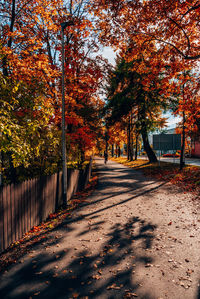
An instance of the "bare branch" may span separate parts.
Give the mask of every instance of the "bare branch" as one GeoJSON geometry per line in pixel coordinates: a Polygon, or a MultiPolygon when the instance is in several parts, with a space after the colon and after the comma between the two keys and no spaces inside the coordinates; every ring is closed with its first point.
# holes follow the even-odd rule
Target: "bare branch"
{"type": "Polygon", "coordinates": [[[189,38],[185,31],[181,26],[182,25],[179,25],[176,21],[169,17],[169,20],[177,26],[183,33],[187,41],[188,47],[188,52],[189,52],[191,47],[189,38]]]}
{"type": "MultiPolygon", "coordinates": [[[[199,7],[200,9],[200,4],[193,6],[189,9],[183,14],[183,18],[185,16],[192,11],[197,10],[199,7]]],[[[198,3],[198,2],[197,1],[197,3],[198,3]]]]}

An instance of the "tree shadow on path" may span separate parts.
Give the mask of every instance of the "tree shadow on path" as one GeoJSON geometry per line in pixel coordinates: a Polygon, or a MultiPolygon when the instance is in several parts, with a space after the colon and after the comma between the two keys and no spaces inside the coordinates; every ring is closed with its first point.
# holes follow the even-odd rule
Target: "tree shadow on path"
{"type": "MultiPolygon", "coordinates": [[[[11,271],[0,286],[0,290],[1,298],[14,298],[18,299],[27,298],[108,298],[134,298],[139,291],[140,295],[139,298],[148,299],[155,298],[142,289],[143,281],[139,281],[134,277],[138,267],[144,268],[153,262],[153,257],[149,255],[147,249],[151,248],[154,237],[155,226],[146,222],[138,217],[131,217],[125,224],[117,223],[110,227],[109,231],[105,237],[105,243],[101,244],[98,250],[94,249],[92,244],[84,249],[79,247],[75,254],[71,252],[70,245],[70,239],[64,250],[57,251],[53,254],[43,253],[36,249],[37,254],[35,255],[34,260],[31,259],[24,264],[18,265],[17,270],[11,271]],[[138,250],[138,244],[140,244],[140,250],[138,250]]],[[[60,233],[68,229],[60,226],[60,233]]],[[[51,239],[47,246],[52,247],[56,244],[51,244],[51,239]]],[[[93,239],[89,242],[95,242],[93,239]]]]}
{"type": "Polygon", "coordinates": [[[48,235],[45,241],[41,241],[33,248],[35,251],[34,257],[26,258],[25,262],[11,267],[9,271],[3,275],[0,285],[0,299],[47,298],[63,298],[67,299],[74,298],[86,299],[88,298],[111,299],[135,298],[137,296],[141,299],[154,299],[159,297],[153,295],[151,285],[146,284],[145,273],[155,261],[149,250],[152,246],[155,235],[156,228],[153,224],[139,217],[134,217],[128,218],[123,223],[116,221],[110,228],[98,214],[109,209],[118,207],[132,200],[136,200],[140,196],[145,196],[163,186],[165,182],[152,186],[150,181],[147,190],[139,176],[134,176],[134,183],[130,181],[123,185],[123,180],[130,178],[130,174],[137,174],[134,170],[124,170],[120,169],[121,175],[116,172],[116,178],[112,182],[112,171],[103,167],[98,171],[103,175],[107,175],[106,179],[101,180],[97,190],[94,196],[88,204],[78,208],[72,219],[67,219],[59,226],[48,235]],[[95,235],[95,239],[86,239],[86,234],[92,231],[95,235]],[[99,232],[99,230],[104,223],[108,226],[108,230],[99,232]],[[72,245],[72,235],[78,245],[75,250],[72,245]],[[114,192],[114,187],[120,187],[119,183],[123,189],[114,192]],[[95,222],[89,226],[84,223],[91,220],[95,222]],[[144,274],[139,279],[137,275],[138,270],[144,274]],[[114,197],[119,197],[117,202],[110,200],[114,197]],[[108,188],[107,192],[103,193],[104,188],[108,188]],[[127,197],[122,196],[128,193],[127,197]],[[91,209],[97,204],[94,210],[91,209]],[[105,205],[100,206],[101,202],[105,205]]]}

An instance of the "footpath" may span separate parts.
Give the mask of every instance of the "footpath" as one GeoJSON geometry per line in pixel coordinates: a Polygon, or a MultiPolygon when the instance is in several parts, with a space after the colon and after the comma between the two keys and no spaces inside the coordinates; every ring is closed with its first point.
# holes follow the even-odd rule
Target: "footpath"
{"type": "Polygon", "coordinates": [[[188,192],[183,192],[177,187],[165,182],[159,182],[151,178],[145,177],[141,172],[110,161],[105,165],[102,158],[96,158],[97,172],[99,177],[99,181],[96,189],[86,202],[72,213],[72,217],[66,220],[57,228],[46,234],[45,239],[37,244],[15,264],[11,266],[0,277],[0,299],[17,298],[17,299],[46,298],[66,299],[75,298],[86,299],[90,298],[107,299],[135,298],[146,299],[200,299],[200,201],[188,192]]]}

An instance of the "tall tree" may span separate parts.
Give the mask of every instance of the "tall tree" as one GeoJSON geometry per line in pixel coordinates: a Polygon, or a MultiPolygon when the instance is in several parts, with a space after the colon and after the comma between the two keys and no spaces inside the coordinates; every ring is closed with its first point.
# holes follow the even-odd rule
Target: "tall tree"
{"type": "MultiPolygon", "coordinates": [[[[101,56],[97,56],[98,46],[98,33],[95,29],[94,21],[89,10],[89,1],[69,0],[58,0],[54,1],[46,0],[31,1],[25,0],[2,1],[0,9],[0,18],[1,22],[0,29],[1,40],[0,49],[0,71],[1,95],[0,112],[3,117],[0,124],[3,133],[0,137],[1,150],[10,155],[14,166],[22,165],[27,166],[35,160],[42,165],[49,161],[53,166],[52,159],[59,165],[60,153],[61,99],[61,28],[60,24],[70,19],[74,20],[74,26],[65,29],[65,61],[66,121],[69,125],[66,137],[67,141],[71,140],[70,145],[74,144],[78,153],[84,158],[86,149],[91,149],[97,136],[96,131],[100,128],[99,113],[102,103],[98,96],[98,89],[101,85],[103,72],[107,63],[101,56]]],[[[69,156],[73,158],[73,151],[68,142],[69,156]]]]}
{"type": "Polygon", "coordinates": [[[150,162],[155,162],[157,159],[149,144],[148,137],[148,133],[157,125],[163,125],[163,120],[160,116],[161,112],[161,108],[165,106],[165,100],[161,95],[161,78],[152,76],[151,66],[141,60],[126,62],[123,58],[118,64],[115,72],[111,76],[110,84],[108,90],[108,101],[107,108],[110,113],[109,119],[114,122],[125,115],[130,114],[132,120],[133,115],[132,114],[134,110],[135,121],[138,132],[142,134],[144,148],[148,156],[150,162]],[[141,75],[137,70],[140,67],[145,68],[145,72],[141,75]]]}

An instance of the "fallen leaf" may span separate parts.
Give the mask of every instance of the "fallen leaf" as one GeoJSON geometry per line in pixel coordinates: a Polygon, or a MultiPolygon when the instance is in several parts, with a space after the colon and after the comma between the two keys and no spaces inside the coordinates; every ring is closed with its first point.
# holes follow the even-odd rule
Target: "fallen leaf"
{"type": "Polygon", "coordinates": [[[186,271],[187,275],[191,275],[194,271],[195,270],[189,269],[186,271]]]}
{"type": "Polygon", "coordinates": [[[124,297],[125,298],[130,298],[137,297],[139,296],[135,293],[129,292],[127,292],[124,297]]]}
{"type": "Polygon", "coordinates": [[[98,272],[101,276],[102,273],[102,270],[98,270],[98,272]]]}
{"type": "Polygon", "coordinates": [[[186,257],[185,262],[187,262],[188,264],[189,261],[186,257]]]}
{"type": "Polygon", "coordinates": [[[114,282],[112,285],[107,287],[108,290],[113,289],[119,290],[123,287],[122,283],[120,286],[117,286],[114,282]]]}
{"type": "Polygon", "coordinates": [[[97,280],[101,279],[101,276],[97,274],[95,275],[93,275],[92,278],[97,280]]]}
{"type": "Polygon", "coordinates": [[[153,265],[149,263],[148,263],[144,266],[147,267],[153,267],[153,265]]]}

